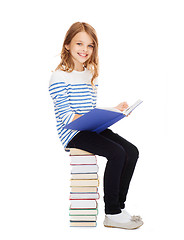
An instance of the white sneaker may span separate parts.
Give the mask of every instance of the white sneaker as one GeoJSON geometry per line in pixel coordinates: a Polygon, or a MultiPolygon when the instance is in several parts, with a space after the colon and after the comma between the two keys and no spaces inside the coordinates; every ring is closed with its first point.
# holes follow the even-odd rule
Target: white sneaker
{"type": "Polygon", "coordinates": [[[138,215],[134,216],[136,215],[131,216],[125,209],[121,209],[122,212],[128,217],[129,217],[129,220],[132,216],[135,220],[135,218],[138,220],[142,220],[142,219],[139,215],[137,216],[138,215]]]}
{"type": "Polygon", "coordinates": [[[143,225],[143,222],[140,216],[132,216],[126,212],[125,211],[125,214],[122,212],[123,214],[121,215],[122,214],[117,214],[117,218],[116,215],[109,215],[109,218],[107,213],[107,215],[106,215],[103,223],[105,227],[119,228],[128,229],[136,229],[143,225]],[[126,213],[127,214],[127,218],[125,218],[125,216],[126,213]],[[122,215],[122,220],[121,218],[122,215]]]}

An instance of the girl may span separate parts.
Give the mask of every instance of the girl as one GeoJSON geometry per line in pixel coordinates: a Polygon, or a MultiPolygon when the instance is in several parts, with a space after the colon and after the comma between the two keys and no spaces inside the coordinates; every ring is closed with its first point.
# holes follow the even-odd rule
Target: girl
{"type": "MultiPolygon", "coordinates": [[[[51,76],[49,86],[50,94],[53,100],[57,122],[57,128],[59,136],[65,151],[69,151],[69,148],[78,148],[100,156],[106,157],[107,162],[104,174],[104,180],[103,185],[104,189],[105,215],[104,226],[131,229],[137,228],[141,226],[143,222],[140,216],[131,216],[125,209],[125,203],[130,183],[139,154],[138,149],[132,144],[108,128],[100,133],[85,131],[81,131],[65,129],[63,127],[96,107],[98,82],[98,72],[99,68],[98,57],[98,40],[96,32],[94,28],[88,24],[83,22],[75,22],[68,30],[65,37],[61,53],[61,61],[51,76]]],[[[123,112],[128,106],[127,102],[123,102],[114,107],[123,112]]]]}

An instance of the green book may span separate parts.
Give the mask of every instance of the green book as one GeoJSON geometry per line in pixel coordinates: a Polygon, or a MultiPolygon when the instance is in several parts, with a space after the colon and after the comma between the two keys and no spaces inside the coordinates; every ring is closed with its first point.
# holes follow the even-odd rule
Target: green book
{"type": "Polygon", "coordinates": [[[98,208],[92,209],[73,209],[69,208],[69,216],[83,216],[87,215],[92,216],[98,215],[98,208]]]}

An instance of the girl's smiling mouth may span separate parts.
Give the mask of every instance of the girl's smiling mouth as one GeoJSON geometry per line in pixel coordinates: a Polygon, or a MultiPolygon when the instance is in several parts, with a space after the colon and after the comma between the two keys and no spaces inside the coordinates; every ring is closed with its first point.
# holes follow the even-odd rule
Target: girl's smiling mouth
{"type": "Polygon", "coordinates": [[[88,55],[89,54],[78,53],[79,56],[83,57],[87,57],[88,55]]]}

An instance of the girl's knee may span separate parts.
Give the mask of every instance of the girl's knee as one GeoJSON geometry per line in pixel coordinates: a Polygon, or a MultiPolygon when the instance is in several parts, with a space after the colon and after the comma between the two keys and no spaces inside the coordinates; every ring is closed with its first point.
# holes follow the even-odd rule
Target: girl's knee
{"type": "Polygon", "coordinates": [[[137,147],[135,145],[134,148],[134,154],[136,158],[137,160],[139,156],[139,151],[137,147]]]}
{"type": "Polygon", "coordinates": [[[136,160],[139,158],[139,152],[138,148],[134,145],[132,144],[129,152],[129,156],[132,156],[130,157],[136,160]]]}

